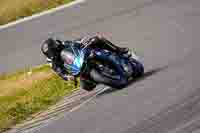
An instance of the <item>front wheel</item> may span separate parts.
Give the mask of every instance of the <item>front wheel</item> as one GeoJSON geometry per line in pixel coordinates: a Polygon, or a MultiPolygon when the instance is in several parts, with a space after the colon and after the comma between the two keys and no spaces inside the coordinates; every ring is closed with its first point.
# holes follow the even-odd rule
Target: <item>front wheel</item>
{"type": "Polygon", "coordinates": [[[92,69],[90,72],[90,75],[93,80],[98,83],[100,83],[116,88],[120,89],[126,86],[127,84],[127,79],[121,76],[120,75],[118,79],[114,78],[116,79],[112,78],[108,78],[108,76],[107,76],[104,74],[103,74],[97,70],[96,69],[92,69]]]}
{"type": "Polygon", "coordinates": [[[91,91],[95,89],[96,85],[94,82],[90,82],[86,80],[80,80],[80,88],[87,91],[91,91]]]}
{"type": "Polygon", "coordinates": [[[90,60],[91,68],[89,72],[90,74],[91,79],[95,81],[96,83],[100,83],[116,88],[122,88],[126,86],[128,82],[128,79],[124,71],[122,66],[121,65],[117,60],[114,55],[103,55],[101,56],[95,56],[97,57],[93,59],[95,60],[90,60]]]}

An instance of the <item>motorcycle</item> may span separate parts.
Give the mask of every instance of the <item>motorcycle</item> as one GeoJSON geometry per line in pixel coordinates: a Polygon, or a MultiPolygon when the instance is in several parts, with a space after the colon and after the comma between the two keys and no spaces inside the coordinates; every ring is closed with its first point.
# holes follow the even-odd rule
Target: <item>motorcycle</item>
{"type": "MultiPolygon", "coordinates": [[[[130,80],[137,77],[142,76],[144,72],[144,68],[143,64],[139,61],[138,57],[133,50],[130,57],[128,57],[124,55],[119,55],[116,53],[114,53],[104,49],[94,48],[90,48],[90,46],[85,46],[84,48],[78,47],[80,46],[75,44],[77,43],[73,41],[71,46],[66,48],[61,52],[61,57],[64,61],[64,65],[66,69],[71,71],[72,75],[77,76],[77,75],[81,75],[81,73],[87,73],[89,78],[85,80],[87,80],[88,86],[93,85],[91,86],[95,86],[98,84],[103,84],[116,88],[122,88],[126,86],[130,80]],[[67,58],[67,56],[71,56],[70,58],[67,58]],[[72,53],[69,55],[69,51],[72,53]]],[[[94,87],[86,87],[85,90],[89,91],[93,90],[94,87]]]]}

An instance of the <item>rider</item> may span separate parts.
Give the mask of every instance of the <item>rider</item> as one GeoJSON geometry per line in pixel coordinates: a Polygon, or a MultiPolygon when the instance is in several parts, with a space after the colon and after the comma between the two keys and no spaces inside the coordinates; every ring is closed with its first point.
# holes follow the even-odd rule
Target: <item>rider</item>
{"type": "MultiPolygon", "coordinates": [[[[51,64],[52,69],[63,79],[67,81],[68,80],[74,80],[75,78],[75,77],[71,75],[69,71],[68,72],[64,66],[64,61],[61,59],[60,54],[62,50],[70,45],[72,41],[63,41],[51,38],[49,38],[42,44],[41,49],[42,53],[47,57],[47,61],[51,64]]],[[[128,48],[122,48],[117,46],[113,44],[105,38],[100,35],[94,35],[96,36],[91,36],[74,41],[81,46],[79,47],[83,47],[86,45],[90,45],[90,47],[95,47],[109,50],[110,51],[115,52],[119,54],[127,54],[129,50],[128,48]]],[[[84,76],[80,76],[80,80],[81,88],[82,88],[86,90],[91,90],[96,86],[90,86],[86,83],[85,78],[84,76]]],[[[83,73],[80,75],[84,75],[83,73]]]]}

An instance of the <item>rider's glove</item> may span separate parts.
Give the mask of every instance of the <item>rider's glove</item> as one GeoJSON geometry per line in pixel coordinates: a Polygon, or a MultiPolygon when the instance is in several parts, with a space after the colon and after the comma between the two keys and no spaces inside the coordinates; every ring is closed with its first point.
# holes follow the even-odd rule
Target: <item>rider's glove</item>
{"type": "Polygon", "coordinates": [[[67,76],[68,80],[74,80],[76,78],[74,76],[68,75],[67,76]]]}
{"type": "Polygon", "coordinates": [[[59,76],[61,76],[63,80],[68,81],[69,80],[66,74],[62,75],[59,76]]]}
{"type": "Polygon", "coordinates": [[[66,74],[61,77],[66,81],[70,81],[75,79],[74,76],[68,75],[66,74]]]}

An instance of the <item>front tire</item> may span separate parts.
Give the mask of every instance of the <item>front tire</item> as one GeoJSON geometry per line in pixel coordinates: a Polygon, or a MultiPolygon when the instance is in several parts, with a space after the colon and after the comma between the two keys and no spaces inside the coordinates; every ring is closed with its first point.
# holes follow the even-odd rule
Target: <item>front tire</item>
{"type": "Polygon", "coordinates": [[[87,91],[91,91],[95,89],[96,85],[95,83],[91,83],[85,80],[80,80],[80,88],[86,90],[87,91]]]}
{"type": "Polygon", "coordinates": [[[100,74],[102,73],[94,69],[93,68],[90,72],[90,75],[93,80],[98,83],[102,83],[109,86],[120,89],[126,86],[127,84],[127,79],[122,77],[121,75],[120,78],[121,79],[113,79],[109,78],[106,76],[102,74],[100,74]]]}

